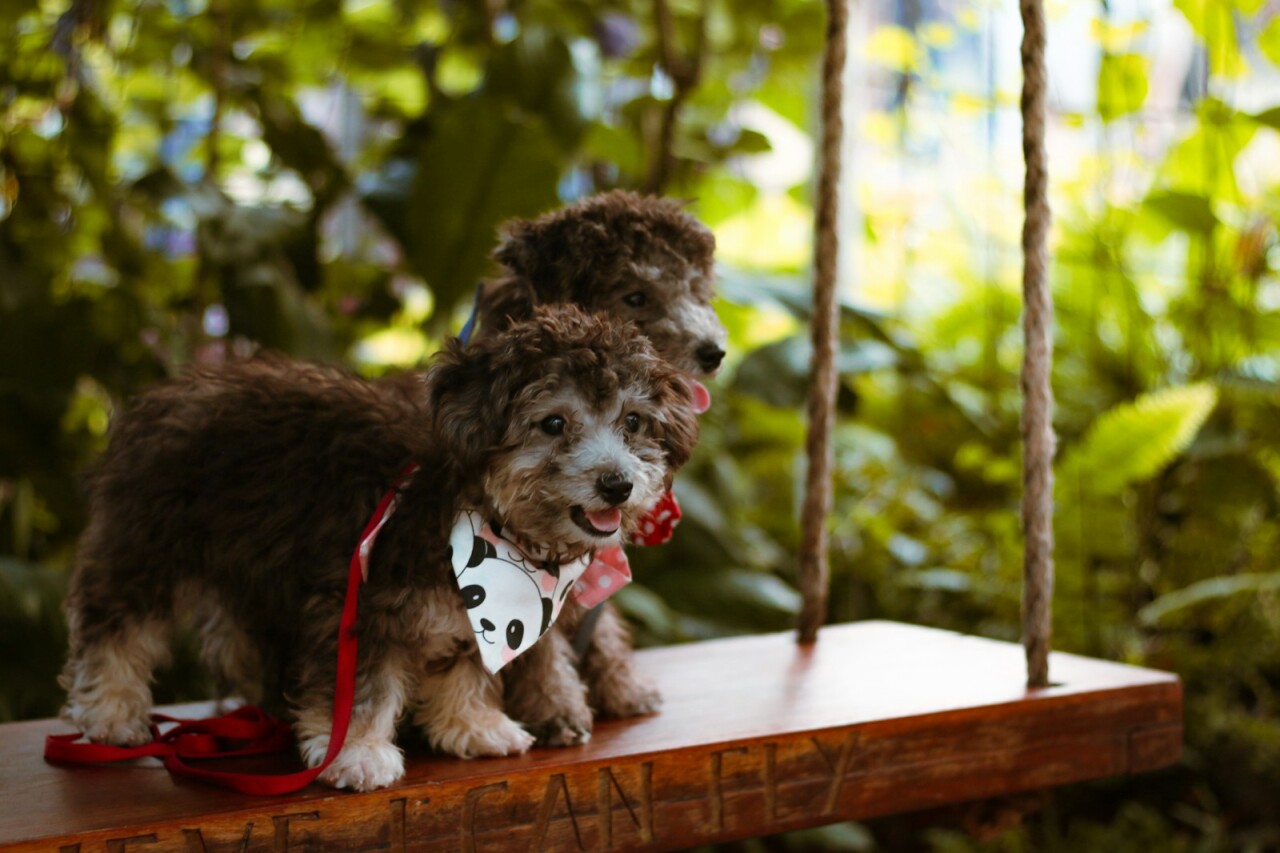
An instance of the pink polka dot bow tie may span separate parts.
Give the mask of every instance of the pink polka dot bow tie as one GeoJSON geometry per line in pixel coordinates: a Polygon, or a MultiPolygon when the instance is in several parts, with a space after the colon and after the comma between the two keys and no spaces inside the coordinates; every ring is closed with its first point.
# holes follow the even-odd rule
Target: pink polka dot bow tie
{"type": "MultiPolygon", "coordinates": [[[[632,580],[629,560],[622,546],[612,546],[598,551],[594,559],[575,585],[574,598],[577,603],[586,608],[596,607],[614,592],[632,580]]],[[[637,531],[632,537],[632,543],[647,546],[662,544],[671,538],[675,526],[682,514],[673,492],[668,491],[644,517],[637,531]]]]}

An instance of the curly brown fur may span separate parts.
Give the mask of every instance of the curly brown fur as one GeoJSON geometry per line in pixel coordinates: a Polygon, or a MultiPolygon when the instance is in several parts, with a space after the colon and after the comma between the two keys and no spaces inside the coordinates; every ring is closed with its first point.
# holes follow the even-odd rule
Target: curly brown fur
{"type": "MultiPolygon", "coordinates": [[[[572,303],[634,322],[666,360],[688,374],[702,377],[716,372],[724,355],[725,332],[712,308],[715,240],[711,232],[674,201],[617,190],[597,195],[532,220],[507,222],[494,257],[503,267],[503,276],[483,284],[477,306],[480,337],[494,333],[531,313],[538,304],[572,303]]],[[[657,691],[635,674],[628,628],[612,604],[607,603],[579,665],[593,706],[603,716],[631,716],[655,711],[660,701],[657,691]]],[[[546,659],[545,650],[507,679],[507,708],[533,731],[551,730],[550,743],[560,740],[558,725],[541,722],[561,718],[560,709],[576,708],[579,685],[560,678],[561,665],[546,659]],[[545,684],[523,685],[525,677],[545,684]]],[[[568,618],[556,629],[563,634],[574,630],[568,618]]]]}
{"type": "Polygon", "coordinates": [[[170,625],[193,602],[211,632],[205,647],[225,676],[243,682],[247,671],[259,666],[262,691],[287,698],[304,761],[317,766],[327,749],[335,674],[336,638],[351,552],[377,502],[409,460],[419,466],[377,541],[359,603],[359,655],[355,707],[346,744],[321,781],[365,791],[391,783],[403,773],[403,759],[393,740],[396,720],[409,707],[435,747],[464,756],[523,752],[533,740],[501,711],[501,683],[483,670],[450,563],[448,536],[461,508],[482,508],[496,521],[563,555],[585,553],[626,533],[642,510],[637,499],[622,505],[623,528],[611,537],[583,529],[569,518],[575,502],[601,500],[590,493],[604,466],[631,466],[638,481],[663,483],[689,455],[698,430],[686,386],[629,326],[563,307],[537,310],[533,318],[470,348],[448,347],[421,382],[370,383],[335,369],[270,358],[198,370],[144,396],[113,424],[111,440],[92,482],[89,526],[82,540],[67,602],[72,646],[61,680],[69,695],[64,716],[93,740],[124,744],[146,741],[151,670],[165,658],[170,625]],[[538,427],[550,398],[563,418],[581,426],[554,440],[538,427]],[[509,486],[525,468],[541,471],[540,489],[518,494],[509,486]],[[642,428],[627,432],[625,414],[639,413],[642,428]],[[579,452],[584,444],[608,449],[603,455],[579,452]]]}
{"type": "Polygon", "coordinates": [[[589,197],[533,220],[516,220],[506,224],[494,257],[502,267],[503,275],[482,285],[478,308],[480,334],[489,334],[530,315],[535,305],[570,303],[634,322],[666,360],[692,376],[714,373],[724,354],[725,332],[712,309],[715,241],[711,232],[673,200],[617,190],[589,197]]]}

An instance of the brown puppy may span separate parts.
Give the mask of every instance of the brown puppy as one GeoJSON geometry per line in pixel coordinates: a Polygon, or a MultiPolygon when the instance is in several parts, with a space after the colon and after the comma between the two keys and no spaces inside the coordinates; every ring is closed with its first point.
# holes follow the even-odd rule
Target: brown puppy
{"type": "MultiPolygon", "coordinates": [[[[530,315],[536,305],[570,303],[634,322],[667,361],[693,378],[713,375],[723,360],[726,334],[712,307],[715,236],[675,201],[614,190],[584,200],[530,221],[508,222],[494,255],[504,274],[482,286],[477,305],[478,337],[486,337],[530,315]]],[[[615,608],[606,603],[582,656],[581,669],[589,690],[591,706],[605,716],[629,716],[654,712],[661,700],[656,690],[634,672],[629,631],[615,608]]],[[[549,646],[519,662],[507,684],[507,709],[544,743],[563,744],[582,741],[590,730],[591,717],[555,711],[574,706],[545,687],[549,646]]],[[[561,632],[574,632],[582,614],[571,608],[559,624],[561,632]]],[[[701,410],[710,398],[696,381],[693,385],[701,410]]]]}
{"type": "MultiPolygon", "coordinates": [[[[698,430],[687,386],[631,326],[563,307],[537,310],[532,318],[468,348],[448,347],[421,382],[370,383],[336,369],[269,358],[196,371],[146,394],[118,420],[92,483],[89,525],[83,537],[67,603],[72,647],[61,681],[69,695],[63,716],[94,741],[132,745],[149,739],[150,673],[166,656],[168,630],[184,611],[197,610],[207,627],[206,651],[241,684],[253,684],[253,668],[279,674],[305,762],[316,767],[327,751],[335,676],[336,635],[351,553],[376,504],[409,461],[418,466],[375,544],[359,603],[360,642],[355,704],[347,742],[321,781],[367,791],[400,778],[404,759],[392,739],[401,710],[411,707],[433,746],[464,757],[523,752],[533,739],[501,711],[501,682],[479,666],[478,644],[496,639],[474,630],[466,609],[481,603],[460,594],[450,542],[462,510],[476,510],[547,560],[571,561],[627,534],[691,452],[698,430]]],[[[568,667],[546,673],[558,693],[585,699],[575,673],[568,667]]],[[[528,647],[538,634],[507,631],[496,640],[528,647]]]]}
{"type": "Polygon", "coordinates": [[[712,307],[715,239],[712,233],[673,200],[616,190],[587,198],[533,220],[517,220],[506,223],[494,256],[504,269],[501,276],[482,285],[478,306],[479,334],[489,334],[530,316],[535,305],[569,303],[634,322],[667,361],[690,376],[713,375],[723,360],[726,334],[712,307]]]}

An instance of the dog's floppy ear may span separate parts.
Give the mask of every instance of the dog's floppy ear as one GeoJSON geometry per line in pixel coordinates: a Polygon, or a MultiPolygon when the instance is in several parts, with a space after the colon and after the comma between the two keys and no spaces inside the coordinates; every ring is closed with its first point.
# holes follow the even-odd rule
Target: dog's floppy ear
{"type": "Polygon", "coordinates": [[[505,398],[500,388],[496,389],[491,348],[481,345],[465,346],[456,339],[451,339],[427,373],[426,379],[434,434],[442,444],[444,452],[465,472],[479,472],[483,470],[490,452],[502,439],[501,429],[504,421],[503,402],[505,398]]]}
{"type": "Polygon", "coordinates": [[[616,241],[605,224],[583,215],[579,208],[569,207],[534,220],[511,220],[501,225],[499,245],[492,254],[510,277],[525,279],[536,305],[583,301],[582,286],[598,277],[596,271],[602,259],[617,255],[616,241]]]}
{"type": "Polygon", "coordinates": [[[537,242],[540,229],[535,221],[520,219],[514,219],[504,222],[499,229],[499,241],[491,256],[510,273],[516,276],[528,278],[536,265],[538,253],[537,242]]]}
{"type": "Polygon", "coordinates": [[[555,274],[556,254],[554,226],[544,220],[528,220],[514,219],[501,225],[499,243],[492,255],[512,280],[521,280],[532,304],[545,304],[566,301],[568,293],[559,276],[555,274]]]}
{"type": "Polygon", "coordinates": [[[693,392],[688,380],[669,368],[654,372],[654,399],[660,411],[657,428],[657,437],[665,452],[667,461],[666,487],[670,488],[672,479],[677,470],[688,461],[698,440],[699,426],[693,403],[693,392]]]}
{"type": "Polygon", "coordinates": [[[503,331],[513,323],[530,318],[537,301],[532,284],[522,276],[511,276],[483,282],[478,292],[476,309],[479,326],[487,334],[503,331]]]}

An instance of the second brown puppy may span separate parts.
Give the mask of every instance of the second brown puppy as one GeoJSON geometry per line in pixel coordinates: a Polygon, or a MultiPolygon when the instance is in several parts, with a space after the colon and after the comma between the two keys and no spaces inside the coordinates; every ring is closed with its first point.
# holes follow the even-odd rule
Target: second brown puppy
{"type": "MultiPolygon", "coordinates": [[[[714,375],[723,360],[726,334],[713,309],[715,239],[709,229],[672,200],[619,190],[590,197],[536,219],[507,222],[495,255],[503,274],[483,284],[477,307],[479,337],[490,336],[531,315],[536,306],[568,303],[634,323],[667,362],[688,376],[704,408],[708,397],[696,380],[714,375]]],[[[578,662],[593,710],[604,717],[625,717],[655,712],[661,701],[657,690],[636,672],[629,629],[614,606],[606,601],[578,662]]],[[[589,736],[592,715],[582,712],[579,698],[548,687],[572,683],[548,677],[553,647],[549,644],[540,653],[518,662],[506,683],[506,708],[546,745],[578,744],[589,736]]],[[[558,624],[558,632],[572,637],[584,613],[570,607],[558,624]]]]}

